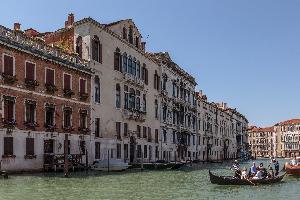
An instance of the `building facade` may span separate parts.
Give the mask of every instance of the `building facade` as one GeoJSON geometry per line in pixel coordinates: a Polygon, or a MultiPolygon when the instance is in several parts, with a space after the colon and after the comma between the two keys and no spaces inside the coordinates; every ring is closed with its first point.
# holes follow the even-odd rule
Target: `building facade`
{"type": "Polygon", "coordinates": [[[33,29],[14,31],[10,34],[21,34],[16,37],[7,37],[8,28],[1,31],[1,44],[2,66],[1,90],[2,106],[0,112],[5,119],[2,123],[12,125],[10,129],[2,129],[1,139],[7,141],[12,139],[3,139],[9,134],[13,136],[13,146],[20,144],[27,138],[35,138],[34,142],[33,165],[26,165],[28,157],[24,158],[25,146],[19,146],[11,152],[11,142],[0,151],[3,156],[2,163],[2,168],[20,170],[33,168],[39,169],[46,153],[63,154],[63,137],[68,133],[70,140],[70,153],[83,156],[89,164],[98,159],[119,159],[129,163],[152,162],[159,160],[169,161],[194,160],[207,161],[229,159],[242,157],[247,143],[246,137],[247,119],[235,109],[230,108],[224,103],[219,104],[208,101],[206,96],[196,90],[196,82],[194,77],[185,71],[171,59],[170,55],[166,52],[154,53],[146,52],[146,45],[139,30],[131,19],[122,20],[108,24],[102,24],[91,18],[85,18],[78,21],[74,21],[74,15],[70,13],[63,28],[53,32],[41,33],[33,29]],[[20,37],[29,40],[26,44],[31,46],[22,48],[16,47],[11,47],[20,37]],[[3,62],[10,63],[9,76],[7,76],[3,62]],[[35,87],[31,88],[26,87],[27,81],[35,87]],[[7,77],[13,79],[13,83],[7,83],[7,77]],[[23,164],[13,168],[17,161],[23,164]],[[27,108],[32,111],[27,115],[27,108]],[[8,158],[15,155],[17,159],[8,158]],[[51,150],[45,150],[49,145],[51,150]],[[26,119],[30,119],[29,126],[26,119]],[[10,55],[12,59],[6,58],[10,55]]]}
{"type": "Polygon", "coordinates": [[[69,137],[68,148],[68,154],[84,155],[86,146],[90,140],[90,132],[89,128],[90,118],[90,82],[92,73],[82,61],[58,48],[48,46],[41,40],[37,38],[34,39],[27,36],[28,32],[20,31],[20,24],[15,24],[14,31],[2,26],[0,28],[0,64],[1,68],[0,91],[0,116],[1,120],[0,125],[0,142],[1,168],[10,171],[18,171],[39,170],[43,169],[47,154],[64,154],[64,142],[66,133],[69,137]]]}

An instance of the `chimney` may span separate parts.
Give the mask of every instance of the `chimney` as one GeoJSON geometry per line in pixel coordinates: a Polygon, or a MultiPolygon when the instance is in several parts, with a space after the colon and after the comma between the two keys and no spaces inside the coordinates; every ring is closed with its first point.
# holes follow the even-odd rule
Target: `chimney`
{"type": "Polygon", "coordinates": [[[72,13],[71,12],[68,16],[67,21],[65,21],[65,28],[66,28],[73,25],[74,21],[74,14],[72,13]]]}
{"type": "Polygon", "coordinates": [[[145,52],[145,50],[146,42],[141,42],[141,47],[144,52],[145,52]]]}
{"type": "Polygon", "coordinates": [[[16,31],[20,31],[21,27],[21,24],[17,22],[15,23],[14,24],[14,30],[16,31]]]}

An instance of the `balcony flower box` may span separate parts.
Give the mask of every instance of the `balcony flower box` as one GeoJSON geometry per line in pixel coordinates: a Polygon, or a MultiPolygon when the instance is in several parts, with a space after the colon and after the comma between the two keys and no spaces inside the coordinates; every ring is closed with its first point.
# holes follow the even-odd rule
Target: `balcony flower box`
{"type": "Polygon", "coordinates": [[[2,155],[2,158],[5,159],[12,159],[16,158],[16,155],[2,155]]]}
{"type": "Polygon", "coordinates": [[[63,92],[65,97],[72,98],[70,97],[75,94],[74,93],[71,89],[64,89],[63,92]]]}
{"type": "Polygon", "coordinates": [[[25,82],[25,86],[28,88],[32,89],[36,89],[34,88],[40,85],[39,84],[38,81],[29,79],[26,78],[24,82],[25,82]]]}
{"type": "Polygon", "coordinates": [[[55,93],[56,90],[57,92],[57,87],[56,86],[52,84],[46,84],[48,83],[45,84],[46,90],[47,92],[51,94],[55,93]]]}
{"type": "Polygon", "coordinates": [[[79,93],[80,100],[85,101],[86,101],[89,96],[89,94],[87,93],[79,93]]]}
{"type": "Polygon", "coordinates": [[[26,122],[25,120],[24,124],[26,127],[26,128],[30,129],[35,130],[36,126],[37,128],[38,126],[37,122],[26,122]]]}
{"type": "Polygon", "coordinates": [[[24,159],[36,159],[38,157],[35,155],[24,155],[24,159]]]}
{"type": "Polygon", "coordinates": [[[12,119],[12,120],[3,119],[3,127],[6,128],[13,129],[17,123],[16,124],[16,120],[12,119]]]}
{"type": "Polygon", "coordinates": [[[2,73],[2,76],[5,84],[15,84],[13,83],[17,82],[17,80],[16,76],[9,75],[4,73],[2,73]]]}
{"type": "Polygon", "coordinates": [[[86,134],[91,130],[88,128],[80,127],[79,126],[78,131],[84,134],[86,134]]]}
{"type": "Polygon", "coordinates": [[[74,131],[74,128],[72,126],[68,126],[68,127],[63,126],[62,128],[64,131],[68,133],[74,131]]]}
{"type": "Polygon", "coordinates": [[[55,123],[54,125],[49,124],[45,124],[46,131],[50,132],[54,132],[56,128],[56,127],[55,123]]]}

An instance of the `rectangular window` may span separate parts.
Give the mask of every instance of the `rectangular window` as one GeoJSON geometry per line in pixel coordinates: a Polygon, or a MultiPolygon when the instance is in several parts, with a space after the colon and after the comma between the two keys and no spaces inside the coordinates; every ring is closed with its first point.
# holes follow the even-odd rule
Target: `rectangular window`
{"type": "Polygon", "coordinates": [[[95,142],[95,159],[100,159],[100,142],[95,142]]]}
{"type": "Polygon", "coordinates": [[[35,155],[34,150],[34,138],[26,138],[26,155],[35,155]]]}
{"type": "Polygon", "coordinates": [[[72,126],[71,117],[72,119],[72,109],[67,107],[65,108],[64,109],[64,128],[68,128],[72,126]]]}
{"type": "Polygon", "coordinates": [[[35,117],[36,102],[32,101],[26,101],[25,105],[25,109],[26,123],[34,124],[36,122],[35,117]]]}
{"type": "Polygon", "coordinates": [[[80,151],[81,155],[85,155],[86,151],[85,153],[86,149],[86,142],[83,140],[81,140],[80,143],[80,151]]]}
{"type": "Polygon", "coordinates": [[[159,136],[158,129],[155,129],[155,143],[158,143],[159,141],[159,136]]]}
{"type": "Polygon", "coordinates": [[[142,157],[141,146],[142,145],[137,145],[137,158],[141,158],[142,157]]]}
{"type": "Polygon", "coordinates": [[[55,78],[55,73],[53,69],[46,68],[46,84],[49,85],[55,85],[55,80],[54,82],[55,78]]]}
{"type": "Polygon", "coordinates": [[[100,118],[95,118],[95,137],[100,137],[100,118]]]}
{"type": "Polygon", "coordinates": [[[124,144],[124,159],[128,159],[128,144],[124,144]]]}
{"type": "Polygon", "coordinates": [[[28,80],[35,80],[35,66],[37,66],[33,63],[27,62],[25,64],[25,72],[26,70],[25,78],[28,80]]]}
{"type": "Polygon", "coordinates": [[[13,57],[8,55],[4,55],[3,57],[4,61],[3,59],[4,71],[2,72],[6,75],[8,75],[13,76],[14,74],[14,59],[13,57]]]}
{"type": "Polygon", "coordinates": [[[128,136],[128,124],[126,123],[124,123],[124,135],[125,137],[128,136]]]}
{"type": "Polygon", "coordinates": [[[147,153],[148,148],[147,145],[144,145],[144,158],[147,158],[148,152],[147,153]]]}
{"type": "Polygon", "coordinates": [[[5,123],[13,123],[15,120],[14,110],[15,100],[13,97],[10,97],[4,96],[4,119],[5,123]]]}
{"type": "Polygon", "coordinates": [[[64,83],[63,81],[64,85],[64,88],[62,89],[67,90],[71,90],[71,75],[67,74],[64,74],[64,81],[63,79],[64,83]]]}
{"type": "Polygon", "coordinates": [[[121,122],[116,122],[116,134],[118,139],[121,139],[121,122]]]}
{"type": "Polygon", "coordinates": [[[147,127],[143,127],[143,138],[147,138],[147,127]]]}
{"type": "Polygon", "coordinates": [[[151,128],[149,126],[148,128],[148,142],[151,142],[152,138],[151,128]]]}
{"type": "Polygon", "coordinates": [[[139,125],[137,125],[137,137],[140,138],[141,136],[141,126],[139,125]]]}
{"type": "Polygon", "coordinates": [[[155,149],[155,155],[156,159],[160,157],[159,156],[158,146],[156,146],[155,149]]]}
{"type": "Polygon", "coordinates": [[[86,92],[86,88],[87,84],[85,79],[80,79],[80,80],[79,84],[80,82],[79,87],[79,91],[81,94],[85,94],[86,92]]]}
{"type": "Polygon", "coordinates": [[[13,154],[13,137],[4,137],[4,155],[7,156],[12,156],[13,154]]]}
{"type": "Polygon", "coordinates": [[[54,124],[54,116],[55,108],[51,106],[45,108],[46,116],[46,120],[45,122],[46,126],[53,126],[54,124]]]}
{"type": "Polygon", "coordinates": [[[164,141],[166,144],[167,140],[167,131],[165,130],[163,130],[163,135],[164,141]]]}
{"type": "Polygon", "coordinates": [[[81,110],[80,113],[80,128],[82,129],[86,129],[87,127],[87,111],[85,110],[81,110]]]}
{"type": "Polygon", "coordinates": [[[117,144],[117,159],[121,159],[121,144],[117,144]]]}
{"type": "Polygon", "coordinates": [[[173,135],[173,142],[175,145],[176,141],[176,132],[174,130],[173,135]]]}

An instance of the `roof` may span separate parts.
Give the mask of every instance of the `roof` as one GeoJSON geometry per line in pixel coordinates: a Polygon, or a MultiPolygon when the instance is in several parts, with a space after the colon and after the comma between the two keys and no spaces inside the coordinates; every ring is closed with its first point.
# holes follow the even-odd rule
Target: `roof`
{"type": "Polygon", "coordinates": [[[276,126],[289,125],[300,124],[300,119],[289,119],[291,120],[287,120],[282,122],[277,123],[276,126]]]}
{"type": "Polygon", "coordinates": [[[254,126],[253,125],[251,130],[249,126],[249,128],[251,132],[274,132],[274,126],[270,127],[266,127],[262,128],[258,127],[258,128],[254,126]]]}
{"type": "Polygon", "coordinates": [[[172,70],[176,71],[181,75],[182,75],[192,83],[192,84],[197,85],[197,84],[194,77],[192,76],[176,64],[171,58],[168,52],[159,52],[155,53],[147,52],[147,54],[151,57],[160,65],[161,63],[166,65],[172,69],[172,70]]]}

